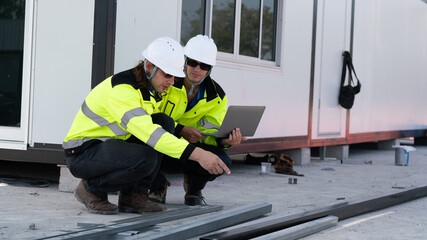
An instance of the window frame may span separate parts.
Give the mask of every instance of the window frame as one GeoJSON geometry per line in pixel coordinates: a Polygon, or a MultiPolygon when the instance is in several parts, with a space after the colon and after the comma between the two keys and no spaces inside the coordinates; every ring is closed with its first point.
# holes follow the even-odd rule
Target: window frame
{"type": "MultiPolygon", "coordinates": [[[[277,72],[282,72],[282,58],[283,34],[283,17],[285,6],[284,0],[277,0],[276,25],[276,32],[275,39],[276,43],[275,54],[275,60],[273,61],[264,60],[257,56],[257,58],[238,54],[239,46],[235,46],[240,44],[234,39],[234,53],[227,53],[218,51],[217,60],[217,65],[223,67],[227,67],[243,69],[248,69],[248,66],[253,69],[277,72]]],[[[205,11],[204,33],[202,33],[211,37],[212,29],[212,22],[213,0],[205,0],[205,11]]],[[[239,33],[240,36],[240,25],[241,0],[236,0],[236,6],[235,15],[240,14],[235,19],[235,36],[239,33]],[[237,33],[237,25],[239,30],[237,33]]],[[[177,26],[179,30],[177,38],[181,39],[182,4],[182,2],[186,0],[181,0],[179,5],[177,26]]],[[[262,28],[262,22],[260,22],[260,28],[262,28]]]]}
{"type": "Polygon", "coordinates": [[[31,123],[33,119],[31,107],[33,103],[30,94],[33,95],[33,91],[34,81],[33,77],[34,71],[34,50],[35,39],[34,35],[36,30],[35,28],[36,16],[36,3],[32,0],[25,0],[24,33],[22,68],[21,104],[20,108],[20,123],[19,127],[4,126],[0,126],[0,148],[19,150],[26,150],[29,143],[31,147],[32,127],[31,123]]]}
{"type": "MultiPolygon", "coordinates": [[[[275,60],[273,61],[265,60],[261,59],[262,38],[260,35],[259,41],[259,48],[258,57],[254,57],[242,55],[239,53],[240,45],[240,34],[241,8],[242,0],[235,0],[236,7],[235,8],[235,17],[234,42],[233,49],[234,53],[230,53],[222,52],[218,51],[217,59],[220,63],[222,62],[229,63],[244,64],[254,66],[274,68],[281,68],[281,60],[282,38],[282,33],[283,5],[283,1],[277,0],[276,20],[275,55],[275,60]]],[[[212,20],[213,4],[213,0],[206,0],[205,23],[205,34],[211,37],[212,29],[212,20]]],[[[261,7],[260,16],[260,21],[259,32],[262,36],[262,23],[263,19],[262,14],[262,9],[261,7]]],[[[263,6],[263,0],[261,0],[261,6],[263,6]]]]}

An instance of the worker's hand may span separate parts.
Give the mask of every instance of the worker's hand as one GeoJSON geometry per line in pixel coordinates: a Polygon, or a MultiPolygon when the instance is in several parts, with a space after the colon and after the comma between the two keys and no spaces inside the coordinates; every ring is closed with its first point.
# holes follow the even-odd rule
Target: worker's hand
{"type": "Polygon", "coordinates": [[[194,127],[190,126],[184,126],[182,130],[181,131],[180,135],[189,142],[191,143],[195,143],[199,141],[198,140],[204,137],[201,133],[202,133],[201,131],[194,127]]]}
{"type": "Polygon", "coordinates": [[[206,170],[211,174],[216,175],[222,174],[224,171],[228,174],[231,174],[231,171],[229,169],[221,159],[216,155],[208,151],[206,151],[198,147],[197,146],[191,155],[190,155],[189,159],[197,162],[206,170]]]}
{"type": "Polygon", "coordinates": [[[242,137],[241,132],[239,128],[235,128],[229,135],[229,137],[222,140],[224,144],[229,145],[237,145],[241,143],[241,141],[246,141],[247,139],[246,137],[242,137]]]}

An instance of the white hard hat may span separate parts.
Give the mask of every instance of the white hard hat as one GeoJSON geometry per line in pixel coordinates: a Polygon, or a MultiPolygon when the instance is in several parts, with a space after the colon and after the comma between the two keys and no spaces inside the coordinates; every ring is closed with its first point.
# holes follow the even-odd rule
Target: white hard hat
{"type": "Polygon", "coordinates": [[[155,65],[159,68],[164,72],[171,75],[179,77],[186,77],[183,71],[184,63],[185,63],[183,47],[175,40],[171,38],[167,37],[160,37],[151,42],[147,48],[143,50],[142,55],[149,61],[155,65]]]}
{"type": "Polygon", "coordinates": [[[205,35],[198,35],[196,36],[191,38],[187,43],[184,49],[185,54],[187,57],[206,64],[213,66],[216,64],[217,49],[216,44],[215,44],[213,39],[205,35]]]}

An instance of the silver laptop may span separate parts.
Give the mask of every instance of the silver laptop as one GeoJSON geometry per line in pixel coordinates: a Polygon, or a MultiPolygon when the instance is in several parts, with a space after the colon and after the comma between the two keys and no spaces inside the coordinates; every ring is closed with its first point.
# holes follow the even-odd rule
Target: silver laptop
{"type": "Polygon", "coordinates": [[[254,135],[266,107],[264,106],[229,106],[220,129],[216,132],[210,133],[202,133],[203,135],[210,136],[214,136],[219,138],[223,138],[228,137],[232,130],[239,128],[241,132],[242,136],[249,137],[254,135]]]}

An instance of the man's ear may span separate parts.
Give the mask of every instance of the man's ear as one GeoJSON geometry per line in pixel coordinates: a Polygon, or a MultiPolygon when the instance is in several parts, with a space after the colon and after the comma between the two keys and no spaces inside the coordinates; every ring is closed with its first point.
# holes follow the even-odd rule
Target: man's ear
{"type": "Polygon", "coordinates": [[[145,67],[148,75],[151,75],[152,69],[153,71],[154,66],[151,62],[147,60],[146,62],[145,60],[145,67]]]}

